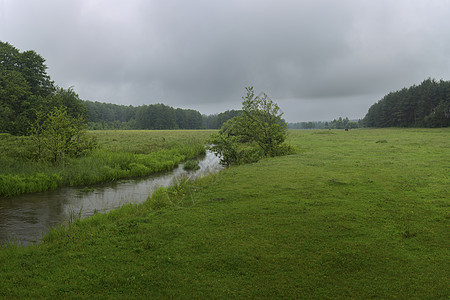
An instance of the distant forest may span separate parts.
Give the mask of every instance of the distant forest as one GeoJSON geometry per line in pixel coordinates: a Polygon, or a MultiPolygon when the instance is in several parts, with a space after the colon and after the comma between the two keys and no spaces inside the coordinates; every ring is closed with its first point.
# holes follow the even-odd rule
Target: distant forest
{"type": "Polygon", "coordinates": [[[426,79],[419,86],[414,85],[408,88],[404,88],[398,91],[389,93],[376,103],[371,106],[363,120],[363,124],[367,127],[446,127],[450,126],[450,81],[437,81],[433,79],[426,79]]]}
{"type": "Polygon", "coordinates": [[[361,120],[352,120],[340,117],[330,122],[308,122],[288,123],[289,129],[334,129],[366,127],[450,127],[450,81],[426,79],[418,86],[414,85],[408,88],[404,88],[398,91],[389,93],[376,103],[370,107],[365,117],[361,120]]]}
{"type": "MultiPolygon", "coordinates": [[[[450,81],[437,81],[433,79],[426,79],[419,86],[414,85],[386,95],[379,101],[371,106],[363,120],[350,120],[346,117],[340,117],[331,121],[301,122],[287,124],[289,129],[336,129],[368,127],[446,127],[450,126],[450,81]]],[[[88,123],[88,128],[92,130],[101,129],[219,129],[223,123],[239,114],[241,110],[232,110],[212,115],[201,115],[197,110],[175,108],[161,104],[144,105],[136,107],[87,101],[83,101],[87,109],[88,123]]]]}
{"type": "Polygon", "coordinates": [[[328,121],[324,122],[324,121],[305,122],[289,123],[288,126],[289,129],[347,129],[352,129],[362,127],[362,123],[361,120],[349,120],[347,116],[344,118],[340,117],[329,122],[328,121]]]}
{"type": "MultiPolygon", "coordinates": [[[[228,110],[219,114],[203,115],[196,110],[175,108],[162,104],[143,105],[138,107],[96,102],[88,101],[83,101],[87,108],[88,124],[88,129],[93,130],[124,129],[150,129],[154,130],[163,129],[217,129],[221,128],[223,123],[240,114],[242,110],[228,110]]],[[[352,120],[340,117],[329,122],[308,122],[288,123],[288,129],[332,129],[357,128],[361,127],[361,120],[352,120]]]]}
{"type": "MultiPolygon", "coordinates": [[[[71,117],[76,118],[80,116],[86,120],[89,129],[93,130],[104,129],[220,129],[223,123],[241,113],[239,110],[229,110],[215,115],[202,115],[197,110],[176,108],[161,104],[142,105],[137,107],[80,100],[73,88],[65,89],[56,86],[46,71],[45,59],[32,50],[22,52],[10,44],[0,41],[0,133],[7,133],[15,135],[27,135],[31,134],[32,129],[41,126],[44,119],[57,109],[62,109],[71,117]]],[[[389,93],[376,103],[371,106],[363,120],[351,120],[341,117],[329,122],[304,122],[287,124],[290,129],[317,129],[326,128],[333,129],[365,127],[446,127],[450,126],[450,81],[427,79],[420,84],[389,93]]]]}
{"type": "Polygon", "coordinates": [[[237,110],[230,110],[218,114],[210,115],[202,115],[197,110],[176,108],[162,104],[143,105],[138,107],[96,102],[88,101],[83,101],[87,108],[88,124],[88,129],[93,130],[122,129],[150,129],[154,130],[163,129],[217,129],[221,127],[224,122],[238,115],[241,112],[237,110]]]}

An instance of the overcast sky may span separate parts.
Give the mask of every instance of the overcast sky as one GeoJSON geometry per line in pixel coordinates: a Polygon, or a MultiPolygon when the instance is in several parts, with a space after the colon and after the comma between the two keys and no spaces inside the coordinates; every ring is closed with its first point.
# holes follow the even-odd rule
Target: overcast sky
{"type": "Polygon", "coordinates": [[[245,86],[254,86],[257,93],[264,92],[279,105],[289,122],[321,120],[331,120],[338,117],[363,118],[370,106],[389,92],[419,83],[428,78],[450,80],[450,1],[442,0],[237,0],[0,0],[0,40],[11,44],[21,51],[34,50],[47,60],[48,73],[58,86],[65,88],[72,86],[82,99],[87,100],[129,105],[161,103],[175,107],[196,109],[203,114],[217,113],[230,109],[240,109],[245,86]]]}

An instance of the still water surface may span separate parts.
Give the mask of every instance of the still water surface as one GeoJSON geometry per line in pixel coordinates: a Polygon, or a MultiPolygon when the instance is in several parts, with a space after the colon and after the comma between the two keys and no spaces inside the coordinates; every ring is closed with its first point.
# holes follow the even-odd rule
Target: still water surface
{"type": "Polygon", "coordinates": [[[6,198],[0,198],[0,243],[12,239],[19,239],[25,244],[36,243],[41,239],[43,234],[53,227],[69,219],[71,214],[81,213],[81,217],[90,216],[97,212],[106,212],[119,207],[127,203],[142,203],[157,189],[162,186],[168,186],[172,184],[174,179],[184,174],[193,178],[220,170],[219,158],[208,151],[206,155],[199,163],[200,169],[194,172],[187,172],[183,170],[183,165],[167,173],[162,173],[145,178],[118,181],[113,183],[94,186],[94,191],[85,192],[80,188],[62,188],[52,191],[31,194],[27,194],[6,198]]]}

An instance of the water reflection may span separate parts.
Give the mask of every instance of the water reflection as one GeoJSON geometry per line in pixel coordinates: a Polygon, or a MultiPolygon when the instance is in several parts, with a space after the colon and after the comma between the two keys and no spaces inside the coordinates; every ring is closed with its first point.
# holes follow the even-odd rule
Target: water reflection
{"type": "Polygon", "coordinates": [[[119,207],[126,203],[142,203],[157,188],[170,185],[175,177],[185,174],[193,178],[220,170],[219,159],[210,151],[199,163],[200,169],[194,172],[186,172],[181,165],[173,171],[142,179],[130,180],[124,180],[109,184],[95,186],[93,191],[86,192],[79,188],[62,188],[57,190],[0,199],[0,241],[6,241],[10,239],[19,239],[25,244],[34,243],[40,240],[44,232],[57,225],[69,219],[72,214],[78,215],[80,213],[82,217],[90,216],[97,212],[105,212],[119,207]]]}

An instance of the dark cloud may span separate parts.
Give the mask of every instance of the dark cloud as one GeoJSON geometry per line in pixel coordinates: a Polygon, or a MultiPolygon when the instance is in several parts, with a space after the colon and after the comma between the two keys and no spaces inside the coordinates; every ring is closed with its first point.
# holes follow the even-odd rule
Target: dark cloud
{"type": "Polygon", "coordinates": [[[239,108],[245,85],[253,85],[257,91],[263,91],[279,103],[289,121],[333,119],[341,115],[353,118],[363,117],[369,107],[387,93],[419,82],[429,77],[448,80],[450,72],[450,44],[448,38],[450,31],[450,2],[445,0],[423,1],[418,0],[380,1],[357,0],[265,1],[217,1],[71,0],[0,0],[0,40],[7,41],[22,50],[34,49],[46,59],[50,74],[57,84],[66,87],[73,85],[83,99],[136,105],[160,102],[177,107],[193,108],[207,114],[239,108]]]}

